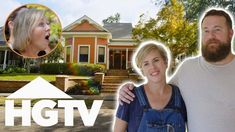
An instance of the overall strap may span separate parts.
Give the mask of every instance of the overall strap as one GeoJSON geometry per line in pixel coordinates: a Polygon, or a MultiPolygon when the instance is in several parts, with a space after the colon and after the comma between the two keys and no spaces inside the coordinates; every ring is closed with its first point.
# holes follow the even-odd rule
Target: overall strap
{"type": "Polygon", "coordinates": [[[147,105],[147,100],[145,98],[144,94],[142,90],[143,90],[141,86],[140,86],[136,88],[135,87],[135,92],[139,102],[141,106],[146,107],[147,105]]]}
{"type": "Polygon", "coordinates": [[[176,86],[172,86],[172,88],[174,92],[174,98],[175,102],[174,100],[175,106],[177,106],[179,109],[181,106],[181,95],[178,87],[176,86]]]}

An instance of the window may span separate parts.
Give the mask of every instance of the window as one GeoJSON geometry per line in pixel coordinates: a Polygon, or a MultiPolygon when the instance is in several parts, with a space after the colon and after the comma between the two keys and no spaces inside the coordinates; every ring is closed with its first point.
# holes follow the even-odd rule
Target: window
{"type": "Polygon", "coordinates": [[[98,52],[98,63],[105,63],[105,47],[99,47],[98,52]]]}
{"type": "Polygon", "coordinates": [[[71,54],[71,46],[67,46],[69,47],[66,47],[66,62],[70,62],[71,54]]]}
{"type": "Polygon", "coordinates": [[[89,62],[89,46],[80,46],[79,51],[79,62],[89,62]]]}

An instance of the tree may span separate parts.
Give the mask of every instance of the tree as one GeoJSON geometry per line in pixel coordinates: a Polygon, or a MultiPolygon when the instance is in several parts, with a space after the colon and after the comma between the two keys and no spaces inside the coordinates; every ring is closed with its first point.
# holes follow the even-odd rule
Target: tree
{"type": "Polygon", "coordinates": [[[141,41],[144,39],[155,39],[162,42],[168,46],[172,52],[173,62],[177,56],[181,54],[190,55],[197,53],[197,24],[195,21],[191,22],[186,20],[185,17],[184,7],[182,3],[177,1],[178,0],[170,0],[161,10],[161,11],[157,13],[156,18],[152,18],[148,20],[144,20],[144,15],[142,14],[138,23],[133,30],[133,38],[137,40],[137,41],[141,41]]]}
{"type": "Polygon", "coordinates": [[[220,7],[230,10],[235,16],[235,1],[233,0],[181,0],[183,3],[185,8],[186,14],[186,18],[189,20],[193,20],[198,19],[202,12],[203,11],[209,7],[220,7]]]}
{"type": "Polygon", "coordinates": [[[105,18],[102,22],[104,23],[102,24],[109,23],[119,23],[120,21],[120,15],[121,14],[117,13],[113,16],[109,16],[106,20],[105,18]]]}
{"type": "Polygon", "coordinates": [[[47,57],[43,58],[44,63],[46,60],[48,64],[49,63],[58,63],[60,59],[61,60],[63,58],[62,56],[63,48],[63,47],[60,42],[59,44],[58,42],[57,46],[47,57]]]}

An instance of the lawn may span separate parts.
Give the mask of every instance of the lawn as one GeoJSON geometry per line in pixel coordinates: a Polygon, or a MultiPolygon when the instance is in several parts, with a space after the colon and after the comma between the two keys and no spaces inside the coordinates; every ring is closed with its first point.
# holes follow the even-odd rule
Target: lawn
{"type": "Polygon", "coordinates": [[[39,76],[43,78],[48,81],[55,81],[55,75],[51,75],[35,74],[0,74],[0,80],[20,80],[29,81],[33,80],[39,76]]]}

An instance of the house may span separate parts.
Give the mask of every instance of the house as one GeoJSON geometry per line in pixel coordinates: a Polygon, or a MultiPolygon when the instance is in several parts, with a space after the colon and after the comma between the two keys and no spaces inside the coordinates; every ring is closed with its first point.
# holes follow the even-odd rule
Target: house
{"type": "Polygon", "coordinates": [[[7,45],[3,35],[3,27],[0,27],[0,69],[4,69],[10,66],[18,66],[22,65],[22,60],[20,56],[19,56],[10,49],[7,45]]]}
{"type": "Polygon", "coordinates": [[[103,64],[108,69],[128,69],[131,65],[131,58],[134,48],[135,50],[136,42],[132,38],[132,23],[106,23],[102,26],[87,16],[85,15],[74,22],[65,27],[62,34],[65,40],[65,48],[64,61],[67,62],[86,64],[103,64]]]}

